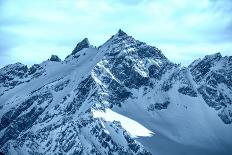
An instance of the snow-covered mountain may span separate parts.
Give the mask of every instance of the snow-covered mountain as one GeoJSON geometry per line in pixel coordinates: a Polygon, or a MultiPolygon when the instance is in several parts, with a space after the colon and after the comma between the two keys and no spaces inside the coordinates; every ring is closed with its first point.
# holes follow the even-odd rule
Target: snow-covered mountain
{"type": "Polygon", "coordinates": [[[232,150],[232,57],[223,57],[218,53],[195,61],[187,67],[182,67],[168,60],[159,49],[148,45],[135,39],[121,30],[97,49],[90,44],[87,38],[78,43],[74,50],[62,61],[55,54],[48,60],[29,68],[21,63],[12,64],[0,69],[0,151],[9,155],[54,154],[94,154],[98,155],[111,154],[135,154],[142,155],[157,154],[164,155],[197,154],[206,155],[211,154],[230,155],[232,150]]]}

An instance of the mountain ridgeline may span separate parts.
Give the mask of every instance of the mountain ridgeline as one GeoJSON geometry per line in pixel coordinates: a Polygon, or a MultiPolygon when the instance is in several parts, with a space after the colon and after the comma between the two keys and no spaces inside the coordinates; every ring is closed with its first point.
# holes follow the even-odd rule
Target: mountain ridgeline
{"type": "Polygon", "coordinates": [[[90,44],[87,38],[81,41],[63,61],[55,55],[40,64],[36,64],[29,68],[25,65],[19,63],[8,65],[0,69],[0,151],[7,155],[57,154],[78,155],[94,154],[99,155],[147,155],[158,154],[162,155],[197,154],[203,155],[212,154],[230,155],[232,148],[232,56],[223,56],[219,53],[206,56],[193,62],[187,67],[183,67],[172,62],[166,58],[162,51],[137,40],[120,30],[102,45],[96,48],[90,44]]]}

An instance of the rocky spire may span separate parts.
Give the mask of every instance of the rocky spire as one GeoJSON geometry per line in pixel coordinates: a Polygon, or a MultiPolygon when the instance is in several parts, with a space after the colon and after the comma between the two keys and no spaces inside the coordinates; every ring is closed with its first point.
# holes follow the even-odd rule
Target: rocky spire
{"type": "Polygon", "coordinates": [[[72,55],[77,53],[79,51],[85,48],[89,48],[90,46],[88,39],[89,38],[84,38],[82,41],[77,44],[75,48],[72,52],[72,55]]]}
{"type": "Polygon", "coordinates": [[[52,55],[50,59],[48,60],[53,61],[60,62],[62,60],[56,55],[52,55]]]}
{"type": "Polygon", "coordinates": [[[118,36],[122,36],[127,35],[123,30],[119,29],[117,35],[118,36]]]}

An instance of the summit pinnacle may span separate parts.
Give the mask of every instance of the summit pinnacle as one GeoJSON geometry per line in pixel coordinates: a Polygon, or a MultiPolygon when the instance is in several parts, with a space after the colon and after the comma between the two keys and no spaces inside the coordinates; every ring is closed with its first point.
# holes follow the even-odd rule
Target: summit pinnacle
{"type": "Polygon", "coordinates": [[[77,52],[85,48],[89,48],[90,46],[88,39],[89,38],[85,38],[80,42],[78,43],[73,51],[72,50],[72,55],[76,54],[77,52]]]}
{"type": "Polygon", "coordinates": [[[123,30],[119,29],[117,34],[119,35],[117,36],[122,36],[127,35],[123,30]]]}

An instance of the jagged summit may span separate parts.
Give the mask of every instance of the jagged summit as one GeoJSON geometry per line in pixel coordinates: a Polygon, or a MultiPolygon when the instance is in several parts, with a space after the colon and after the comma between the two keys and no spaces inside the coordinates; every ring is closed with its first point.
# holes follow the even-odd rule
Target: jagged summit
{"type": "Polygon", "coordinates": [[[116,34],[112,35],[110,39],[108,41],[113,39],[122,38],[127,38],[128,36],[126,32],[125,32],[121,29],[119,29],[116,34]]]}
{"type": "Polygon", "coordinates": [[[62,60],[56,55],[51,55],[51,58],[48,60],[53,61],[60,62],[62,60]]]}
{"type": "Polygon", "coordinates": [[[221,58],[222,56],[220,52],[212,54],[209,55],[206,55],[204,59],[208,59],[212,60],[217,58],[221,58]]]}
{"type": "Polygon", "coordinates": [[[223,57],[222,56],[220,52],[216,53],[207,55],[203,58],[202,59],[200,58],[196,60],[194,60],[189,66],[191,69],[194,65],[195,66],[201,62],[201,63],[206,62],[210,62],[215,60],[219,60],[223,57]]]}
{"type": "Polygon", "coordinates": [[[116,33],[110,37],[107,41],[98,47],[98,48],[102,48],[101,47],[106,45],[106,46],[111,44],[111,45],[116,43],[116,44],[120,42],[123,40],[129,39],[130,40],[136,40],[132,37],[127,35],[127,33],[126,33],[121,29],[120,29],[116,32],[118,33],[116,33]],[[120,39],[121,41],[119,41],[120,39]]]}
{"type": "Polygon", "coordinates": [[[80,42],[78,43],[72,52],[72,55],[76,54],[77,52],[85,48],[89,48],[90,46],[88,39],[89,38],[85,38],[80,42]]]}
{"type": "Polygon", "coordinates": [[[117,33],[117,36],[123,36],[128,35],[121,29],[119,29],[117,33]]]}

